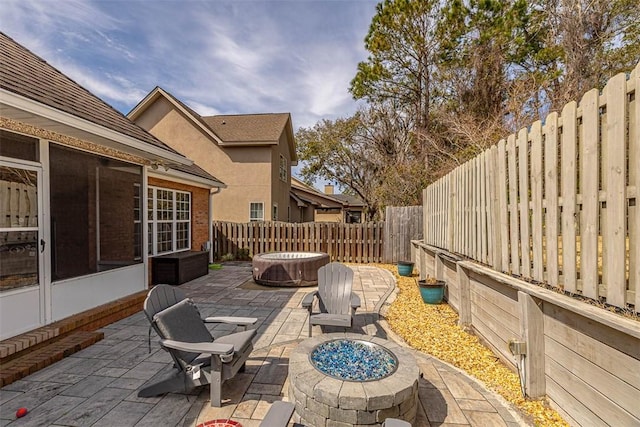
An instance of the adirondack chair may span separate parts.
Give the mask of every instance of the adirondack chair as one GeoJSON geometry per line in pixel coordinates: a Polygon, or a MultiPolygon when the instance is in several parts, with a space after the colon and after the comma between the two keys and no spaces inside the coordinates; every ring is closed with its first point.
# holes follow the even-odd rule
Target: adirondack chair
{"type": "Polygon", "coordinates": [[[138,397],[151,397],[170,392],[185,390],[210,383],[211,406],[221,407],[221,388],[224,381],[234,376],[243,367],[253,348],[252,340],[256,333],[256,329],[246,330],[247,326],[256,324],[257,318],[233,317],[210,317],[203,319],[193,301],[187,298],[183,291],[178,288],[166,285],[158,285],[151,289],[144,303],[144,311],[153,328],[160,338],[160,346],[170,353],[174,361],[176,371],[169,377],[140,389],[138,397]],[[233,333],[214,339],[204,323],[221,323],[234,324],[243,328],[243,331],[233,333]]]}
{"type": "Polygon", "coordinates": [[[345,265],[335,262],[322,266],[318,271],[318,290],[305,295],[302,301],[302,307],[309,309],[309,337],[312,337],[312,327],[315,325],[332,326],[351,328],[356,309],[361,305],[359,296],[352,292],[353,270],[345,265]],[[314,301],[317,296],[320,313],[314,313],[313,310],[314,301]]]}

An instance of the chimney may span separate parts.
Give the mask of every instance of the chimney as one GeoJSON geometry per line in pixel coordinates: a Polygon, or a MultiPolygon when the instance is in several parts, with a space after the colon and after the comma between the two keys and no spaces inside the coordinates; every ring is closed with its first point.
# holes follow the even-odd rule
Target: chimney
{"type": "Polygon", "coordinates": [[[324,193],[328,195],[333,195],[334,193],[334,186],[330,184],[324,186],[324,193]]]}

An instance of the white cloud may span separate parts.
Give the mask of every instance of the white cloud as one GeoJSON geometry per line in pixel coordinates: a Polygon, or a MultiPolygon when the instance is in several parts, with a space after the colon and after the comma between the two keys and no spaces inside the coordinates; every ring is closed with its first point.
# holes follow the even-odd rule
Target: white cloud
{"type": "Polygon", "coordinates": [[[294,125],[309,127],[322,118],[333,118],[350,114],[357,108],[348,91],[349,83],[355,74],[357,63],[366,58],[363,41],[375,9],[376,0],[330,1],[195,1],[127,2],[60,0],[55,2],[3,0],[3,31],[125,114],[155,86],[161,86],[202,115],[236,113],[291,112],[294,125]]]}

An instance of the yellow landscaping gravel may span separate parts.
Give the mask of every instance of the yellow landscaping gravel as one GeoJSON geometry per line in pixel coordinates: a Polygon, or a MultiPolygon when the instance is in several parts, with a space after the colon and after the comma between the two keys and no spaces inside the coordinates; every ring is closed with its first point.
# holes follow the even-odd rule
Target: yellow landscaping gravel
{"type": "Polygon", "coordinates": [[[541,400],[530,400],[522,397],[518,375],[507,367],[487,348],[480,343],[477,337],[466,332],[458,326],[458,315],[448,304],[431,305],[423,303],[415,277],[398,276],[396,266],[384,264],[376,265],[393,273],[396,278],[399,290],[396,300],[390,306],[386,314],[386,318],[393,331],[401,337],[412,347],[457,367],[483,382],[487,387],[505,398],[531,417],[536,426],[569,426],[558,413],[541,400]]]}

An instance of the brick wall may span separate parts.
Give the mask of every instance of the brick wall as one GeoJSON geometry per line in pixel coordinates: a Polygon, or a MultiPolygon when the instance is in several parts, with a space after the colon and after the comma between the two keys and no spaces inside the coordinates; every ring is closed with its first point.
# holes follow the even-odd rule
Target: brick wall
{"type": "Polygon", "coordinates": [[[155,187],[160,187],[168,189],[184,191],[191,193],[191,225],[192,229],[191,240],[191,248],[195,251],[200,251],[204,243],[209,240],[209,217],[208,213],[209,205],[209,189],[191,186],[185,184],[173,182],[152,177],[149,177],[148,184],[155,187]]]}

